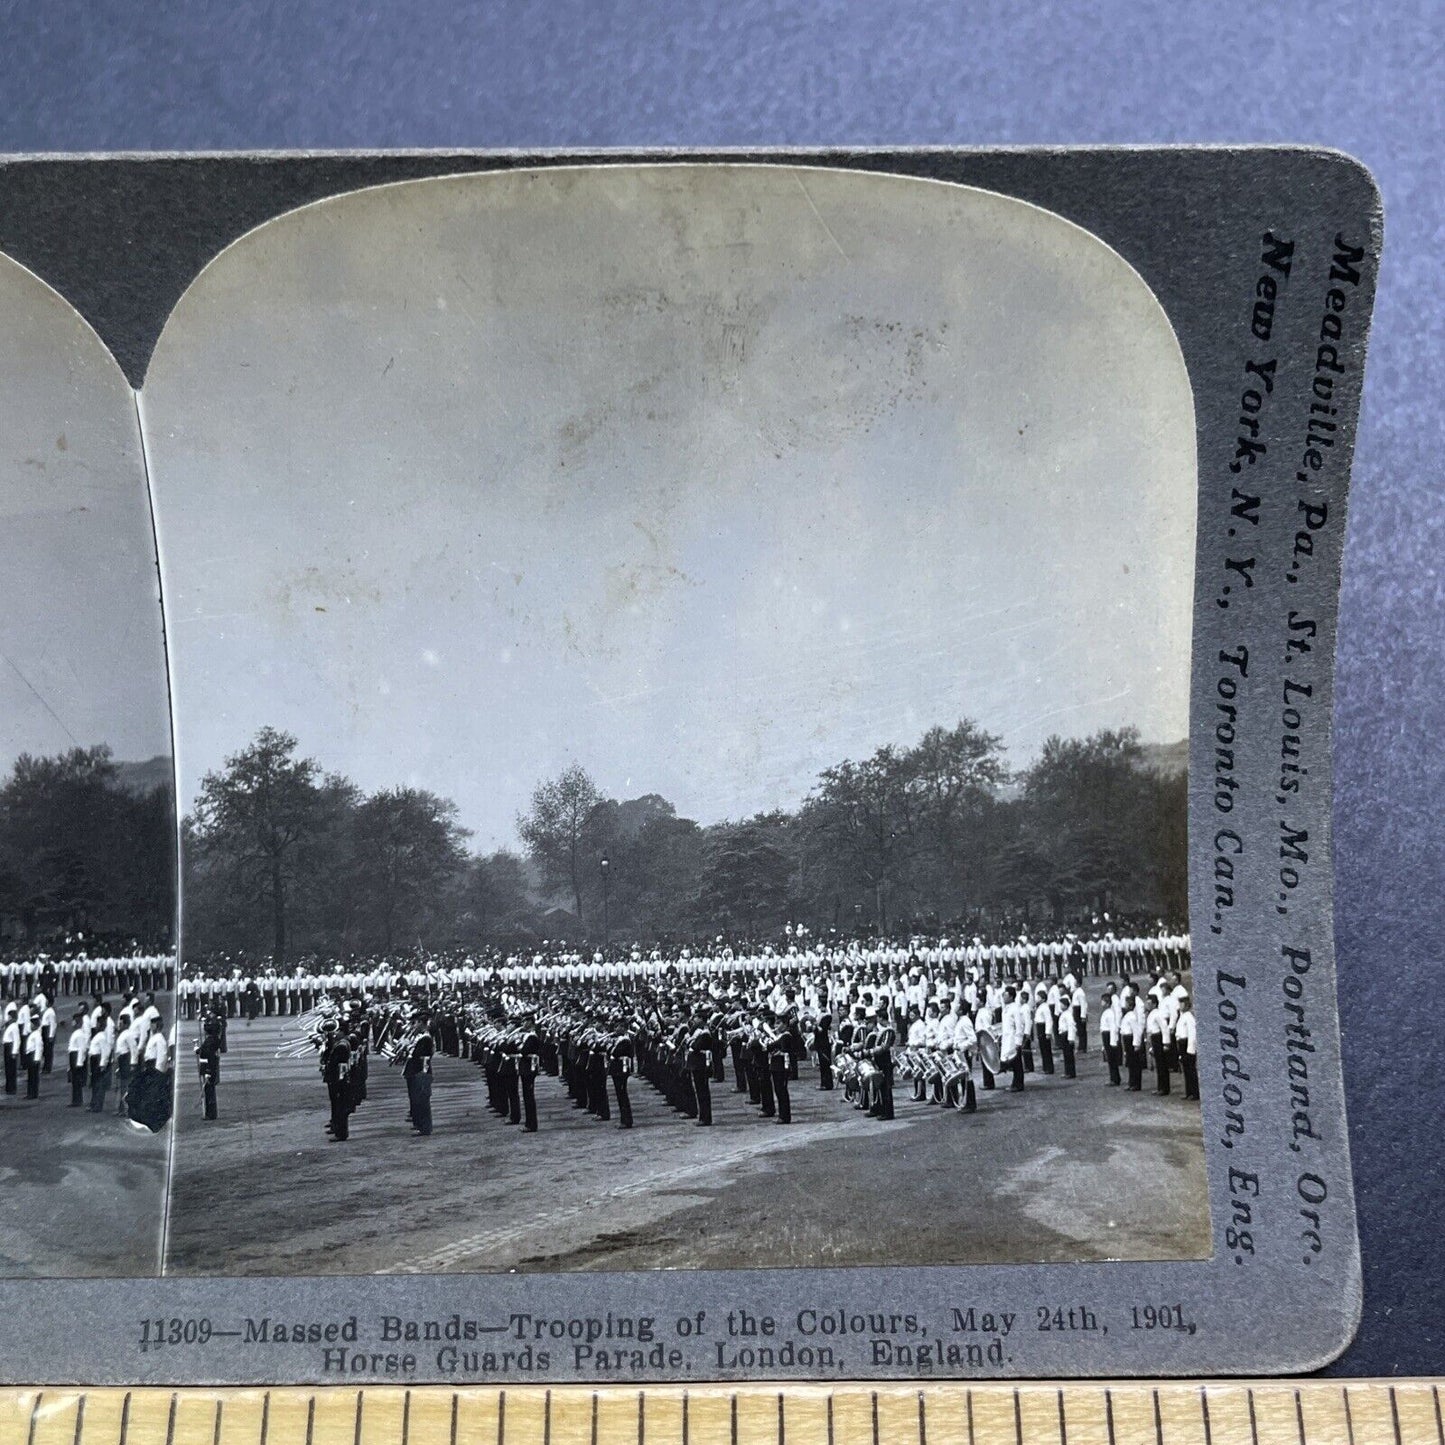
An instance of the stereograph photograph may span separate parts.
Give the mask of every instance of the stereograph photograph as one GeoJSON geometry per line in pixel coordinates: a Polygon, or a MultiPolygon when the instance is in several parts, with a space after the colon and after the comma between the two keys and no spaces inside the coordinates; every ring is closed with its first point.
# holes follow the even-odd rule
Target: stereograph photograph
{"type": "Polygon", "coordinates": [[[121,291],[72,302],[19,262],[0,257],[0,991],[0,1291],[15,1318],[91,1312],[96,1342],[76,1376],[239,1379],[696,1377],[1092,1373],[1173,1362],[1195,1371],[1319,1364],[1348,1340],[1361,1300],[1334,1006],[1329,883],[1330,659],[1349,448],[1277,476],[1323,404],[1353,423],[1379,221],[1369,177],[1335,156],[1190,153],[882,159],[872,171],[814,157],[449,158],[264,162],[267,203],[145,160],[126,182],[196,199],[193,256],[172,255],[173,215],[121,291]],[[506,1349],[390,1356],[396,1341],[440,1339],[445,1322],[506,1349]],[[1183,247],[1179,217],[1234,178],[1215,231],[1183,247]],[[1299,769],[1280,869],[1280,756],[1299,769]],[[1299,1329],[1278,1339],[1269,1302],[1289,1296],[1299,1329]],[[738,1331],[771,1322],[766,1360],[738,1331]],[[1308,1015],[1308,1070],[1287,1030],[1308,1015]]]}
{"type": "Polygon", "coordinates": [[[151,1275],[159,1268],[173,1082],[175,845],[170,725],[158,579],[144,464],[133,393],[107,349],[65,302],[27,270],[0,256],[0,573],[6,580],[0,619],[0,1006],[3,1010],[4,1085],[0,1100],[0,1277],[151,1275]]]}
{"type": "Polygon", "coordinates": [[[1137,273],[1094,236],[1035,206],[967,187],[787,166],[647,166],[447,178],[346,195],[269,222],[222,253],[187,290],[160,339],[141,398],[167,616],[177,744],[183,910],[175,1140],[164,1269],[177,1275],[705,1268],[1202,1258],[1211,1251],[1187,932],[1187,748],[1196,492],[1193,400],[1172,325],[1137,273]]]}

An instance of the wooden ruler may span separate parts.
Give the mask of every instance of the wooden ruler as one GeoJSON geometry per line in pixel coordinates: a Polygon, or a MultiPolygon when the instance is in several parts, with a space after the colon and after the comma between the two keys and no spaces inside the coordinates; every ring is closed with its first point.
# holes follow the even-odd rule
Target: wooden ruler
{"type": "Polygon", "coordinates": [[[642,1387],[373,1388],[21,1389],[0,1390],[0,1445],[650,1445],[1087,1445],[1445,1445],[1440,1381],[1354,1381],[1313,1379],[1268,1381],[885,1385],[642,1387]]]}

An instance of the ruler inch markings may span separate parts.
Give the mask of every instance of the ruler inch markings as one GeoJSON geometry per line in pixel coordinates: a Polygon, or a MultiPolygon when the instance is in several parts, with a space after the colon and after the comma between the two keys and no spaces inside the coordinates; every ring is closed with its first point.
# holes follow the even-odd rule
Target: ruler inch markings
{"type": "Polygon", "coordinates": [[[897,1445],[1111,1445],[1445,1445],[1445,1410],[1440,1379],[1353,1381],[1303,1378],[1275,1380],[1058,1382],[856,1382],[837,1384],[580,1385],[538,1386],[252,1388],[0,1389],[0,1445],[326,1445],[478,1445],[491,1439],[495,1409],[495,1445],[632,1445],[681,1440],[686,1445],[897,1445]]]}

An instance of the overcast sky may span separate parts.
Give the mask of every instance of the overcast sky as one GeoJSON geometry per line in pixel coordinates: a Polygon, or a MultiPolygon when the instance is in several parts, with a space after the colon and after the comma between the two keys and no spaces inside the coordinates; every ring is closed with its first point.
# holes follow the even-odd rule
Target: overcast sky
{"type": "Polygon", "coordinates": [[[139,760],[170,752],[169,717],[156,561],[134,395],[108,351],[69,305],[27,270],[0,255],[0,604],[0,776],[7,774],[19,753],[52,754],[80,745],[111,744],[118,758],[139,760]]]}
{"type": "Polygon", "coordinates": [[[821,768],[968,715],[1003,736],[1020,764],[1049,736],[1134,723],[1151,742],[1186,736],[1195,494],[1194,431],[1187,377],[1167,320],[1130,268],[1097,240],[1024,203],[941,184],[804,169],[655,167],[453,178],[382,188],[309,207],[244,237],[198,279],[169,322],[147,376],[144,404],[172,635],[183,805],[203,776],[268,722],[296,733],[306,753],[369,788],[409,782],[455,798],[479,848],[515,843],[513,821],[536,783],[575,759],[616,797],[658,791],[701,822],[799,802],[821,768]]]}

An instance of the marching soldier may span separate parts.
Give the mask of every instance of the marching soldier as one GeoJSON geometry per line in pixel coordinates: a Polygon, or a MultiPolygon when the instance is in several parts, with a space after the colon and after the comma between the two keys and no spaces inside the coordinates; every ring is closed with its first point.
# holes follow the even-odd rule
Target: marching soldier
{"type": "Polygon", "coordinates": [[[1079,1054],[1088,1054],[1088,1002],[1086,993],[1081,982],[1077,981],[1073,984],[1070,1001],[1077,1031],[1077,1049],[1079,1054]]]}
{"type": "Polygon", "coordinates": [[[747,1075],[744,1051],[747,1034],[740,1014],[734,1014],[729,1018],[727,1040],[734,1067],[734,1092],[750,1092],[753,1104],[758,1102],[756,1086],[750,1085],[747,1075]]]}
{"type": "Polygon", "coordinates": [[[1068,1003],[1063,1003],[1058,1018],[1058,1025],[1064,1077],[1068,1079],[1076,1079],[1076,1049],[1079,1025],[1073,1008],[1068,1003]]]}
{"type": "Polygon", "coordinates": [[[608,1064],[606,1050],[601,1046],[602,1036],[594,1029],[589,1029],[584,1036],[585,1061],[589,1109],[602,1121],[610,1121],[611,1112],[608,1094],[608,1064]]]}
{"type": "Polygon", "coordinates": [[[217,1093],[220,1075],[219,1021],[209,1015],[204,1021],[202,1038],[195,1047],[202,1098],[203,1118],[208,1121],[218,1120],[217,1093]]]}
{"type": "Polygon", "coordinates": [[[972,1060],[977,1047],[977,1033],[967,1014],[965,1010],[959,1014],[953,1025],[951,1048],[955,1062],[953,1072],[945,1076],[945,1103],[969,1114],[976,1112],[977,1106],[976,1091],[972,1075],[972,1060]]]}
{"type": "Polygon", "coordinates": [[[1120,1046],[1121,1022],[1119,1005],[1110,983],[1105,989],[1100,1017],[1100,1030],[1103,1042],[1104,1055],[1108,1069],[1108,1085],[1118,1087],[1121,1083],[1120,1063],[1123,1054],[1120,1046]]]}
{"type": "Polygon", "coordinates": [[[750,1084],[756,1082],[761,1116],[765,1118],[775,1118],[776,1108],[766,1042],[759,1020],[750,1020],[750,1025],[746,1056],[750,1084]]]}
{"type": "Polygon", "coordinates": [[[326,1128],[332,1142],[345,1142],[349,1137],[350,1092],[348,1083],[351,1063],[351,1050],[348,1036],[341,1032],[336,1017],[327,1017],[322,1024],[321,1055],[321,1071],[328,1093],[331,1114],[326,1128]]]}
{"type": "Polygon", "coordinates": [[[103,1113],[105,1106],[105,1096],[111,1083],[114,1040],[113,1027],[108,1004],[103,1004],[92,1018],[92,1031],[89,1046],[89,1058],[90,1110],[95,1113],[103,1113]]]}
{"type": "Polygon", "coordinates": [[[1127,1091],[1136,1093],[1142,1091],[1142,1080],[1146,1059],[1145,1049],[1146,1015],[1143,999],[1136,994],[1130,1007],[1123,1020],[1125,1056],[1128,1070],[1128,1080],[1127,1091]]]}
{"type": "Polygon", "coordinates": [[[53,992],[49,994],[42,993],[37,1001],[41,1008],[40,1027],[43,1038],[43,1071],[46,1075],[52,1072],[56,1037],[58,1030],[58,1019],[55,1009],[49,1001],[54,996],[53,992]]]}
{"type": "Polygon", "coordinates": [[[1000,1049],[1001,1062],[1009,1065],[1012,1076],[1011,1092],[1023,1092],[1025,1087],[1025,1070],[1024,1039],[1028,1036],[1027,1006],[1018,1001],[1014,986],[1005,987],[1002,1015],[1000,1049]]]}
{"type": "Polygon", "coordinates": [[[685,1063],[692,1083],[693,1097],[697,1113],[697,1124],[704,1127],[712,1125],[711,1096],[710,1092],[711,1056],[717,1044],[705,1022],[699,1018],[693,1022],[687,1034],[685,1063]]]}
{"type": "Polygon", "coordinates": [[[628,1091],[628,1081],[635,1065],[635,1048],[633,1038],[624,1034],[611,1038],[608,1049],[608,1069],[616,1094],[620,1129],[629,1129],[633,1128],[633,1116],[628,1091]]]}
{"type": "Polygon", "coordinates": [[[15,1096],[18,1092],[18,1069],[23,1047],[23,1039],[18,1017],[18,1010],[15,1003],[6,1003],[4,1014],[3,1044],[4,1090],[6,1095],[15,1096]]]}
{"type": "Polygon", "coordinates": [[[1162,1003],[1158,1002],[1149,1011],[1146,1018],[1146,1029],[1151,1057],[1153,1061],[1156,1074],[1156,1094],[1167,1095],[1170,1091],[1170,1067],[1168,1055],[1170,1040],[1167,1021],[1162,1003]]]}
{"type": "Polygon", "coordinates": [[[895,1031],[886,1014],[879,1013],[874,1030],[866,1046],[878,1076],[875,1082],[874,1116],[888,1122],[895,1118],[893,1049],[896,1037],[895,1031]]]}
{"type": "Polygon", "coordinates": [[[1055,1072],[1051,1034],[1055,1020],[1048,1004],[1046,990],[1041,986],[1035,996],[1036,1002],[1033,1011],[1033,1021],[1034,1033],[1038,1043],[1040,1066],[1044,1074],[1051,1075],[1055,1072]]]}
{"type": "Polygon", "coordinates": [[[432,1062],[435,1050],[428,1017],[421,1020],[421,1024],[411,1037],[403,1070],[410,1103],[410,1119],[414,1130],[423,1137],[431,1136],[433,1127],[431,1104],[432,1082],[432,1062]]]}
{"type": "Polygon", "coordinates": [[[84,1107],[89,1045],[89,1030],[86,1011],[82,1008],[76,1011],[67,1044],[68,1076],[71,1091],[70,1108],[84,1107]]]}
{"type": "Polygon", "coordinates": [[[43,1033],[37,1022],[24,1041],[24,1051],[26,1066],[26,1098],[32,1100],[39,1098],[39,1085],[45,1054],[45,1043],[43,1033]]]}
{"type": "Polygon", "coordinates": [[[1184,1083],[1184,1099],[1189,1100],[1198,1100],[1200,1096],[1197,1063],[1197,1024],[1192,1009],[1190,997],[1186,991],[1179,1001],[1179,1012],[1175,1027],[1175,1040],[1184,1083]]]}
{"type": "Polygon", "coordinates": [[[785,1015],[767,1041],[768,1063],[770,1072],[778,1122],[787,1125],[792,1121],[789,1081],[790,1066],[794,1061],[793,1038],[790,1018],[785,1015]]]}
{"type": "Polygon", "coordinates": [[[815,1023],[811,1043],[813,1052],[817,1058],[819,1070],[819,1091],[830,1091],[834,1090],[833,1065],[833,1053],[834,1043],[831,1031],[832,1019],[831,1014],[823,1011],[818,1017],[815,1023]]]}
{"type": "Polygon", "coordinates": [[[133,1070],[128,1114],[133,1122],[156,1133],[169,1121],[172,1105],[172,1091],[170,1086],[169,1051],[166,1035],[157,1010],[154,1026],[145,1037],[139,1056],[133,1070]]]}
{"type": "Polygon", "coordinates": [[[535,1086],[541,1063],[541,1040],[530,1020],[523,1032],[520,1047],[519,1071],[524,1132],[538,1132],[538,1119],[535,1086]]]}
{"type": "Polygon", "coordinates": [[[368,1097],[369,1053],[367,1043],[368,1031],[364,1017],[355,1020],[348,1036],[352,1057],[352,1065],[349,1077],[351,1100],[351,1112],[355,1112],[368,1097]]]}

